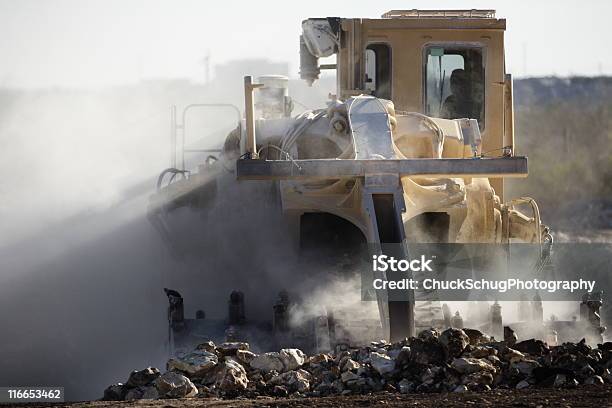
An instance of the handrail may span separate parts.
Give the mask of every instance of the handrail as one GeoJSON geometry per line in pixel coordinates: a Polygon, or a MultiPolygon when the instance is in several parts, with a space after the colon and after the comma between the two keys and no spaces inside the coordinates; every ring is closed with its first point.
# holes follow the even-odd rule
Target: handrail
{"type": "Polygon", "coordinates": [[[219,149],[185,149],[186,137],[186,116],[189,111],[195,108],[203,108],[207,107],[222,108],[228,108],[234,111],[238,125],[239,127],[241,124],[241,113],[238,107],[232,104],[224,103],[196,103],[194,104],[189,104],[183,109],[181,117],[181,124],[177,123],[176,116],[176,107],[174,104],[171,108],[171,148],[173,152],[171,159],[171,168],[177,168],[177,138],[178,140],[177,130],[181,129],[182,132],[181,137],[180,162],[180,169],[185,172],[185,153],[216,152],[220,152],[219,149]]]}
{"type": "Polygon", "coordinates": [[[409,10],[391,10],[383,14],[380,18],[477,18],[479,19],[484,18],[488,19],[495,18],[496,11],[491,9],[472,9],[450,10],[428,10],[413,9],[409,10]]]}
{"type": "Polygon", "coordinates": [[[189,171],[176,169],[177,168],[168,168],[164,170],[163,170],[158,177],[156,188],[158,193],[161,189],[163,180],[166,174],[172,174],[172,175],[168,183],[168,185],[172,183],[177,174],[180,174],[186,180],[188,173],[189,175],[189,171]]]}

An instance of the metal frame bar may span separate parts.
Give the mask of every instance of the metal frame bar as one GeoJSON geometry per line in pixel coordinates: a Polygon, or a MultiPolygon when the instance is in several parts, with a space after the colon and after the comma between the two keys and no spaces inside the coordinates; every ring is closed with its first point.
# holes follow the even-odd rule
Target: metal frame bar
{"type": "Polygon", "coordinates": [[[344,177],[363,177],[367,174],[396,174],[414,176],[443,177],[526,177],[528,173],[527,157],[506,157],[508,158],[440,159],[399,159],[377,160],[349,160],[331,159],[299,160],[259,160],[241,159],[236,161],[237,177],[240,180],[297,180],[324,179],[344,177]]]}
{"type": "Polygon", "coordinates": [[[184,152],[189,153],[218,153],[222,152],[222,149],[184,149],[184,152]]]}

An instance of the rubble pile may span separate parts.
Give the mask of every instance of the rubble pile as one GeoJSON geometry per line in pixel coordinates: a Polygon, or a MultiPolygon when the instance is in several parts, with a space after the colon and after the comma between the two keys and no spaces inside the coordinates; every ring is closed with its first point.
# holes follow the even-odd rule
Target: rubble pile
{"type": "Polygon", "coordinates": [[[373,342],[369,346],[307,356],[299,349],[291,348],[260,354],[251,351],[248,343],[232,342],[216,345],[212,342],[203,343],[191,352],[168,361],[165,374],[152,367],[131,373],[125,384],[113,384],[105,390],[103,400],[127,400],[196,397],[255,397],[263,395],[284,397],[290,395],[314,396],[341,395],[385,391],[409,393],[483,391],[495,388],[515,388],[546,387],[569,388],[584,384],[612,383],[612,341],[592,348],[584,341],[551,347],[539,340],[518,341],[512,336],[507,336],[507,341],[495,341],[477,330],[452,328],[441,332],[434,329],[425,330],[416,337],[395,343],[381,341],[373,342]]]}

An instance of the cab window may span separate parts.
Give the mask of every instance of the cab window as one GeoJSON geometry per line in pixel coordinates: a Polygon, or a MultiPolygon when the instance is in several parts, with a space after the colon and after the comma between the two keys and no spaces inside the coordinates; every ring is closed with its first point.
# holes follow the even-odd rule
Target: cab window
{"type": "Polygon", "coordinates": [[[470,118],[478,120],[481,130],[484,129],[484,76],[483,51],[481,47],[467,46],[431,46],[425,49],[425,113],[429,116],[450,119],[470,118]]]}
{"type": "Polygon", "coordinates": [[[365,89],[369,91],[374,96],[384,99],[391,99],[391,52],[388,44],[371,44],[366,47],[365,54],[365,89]]]}

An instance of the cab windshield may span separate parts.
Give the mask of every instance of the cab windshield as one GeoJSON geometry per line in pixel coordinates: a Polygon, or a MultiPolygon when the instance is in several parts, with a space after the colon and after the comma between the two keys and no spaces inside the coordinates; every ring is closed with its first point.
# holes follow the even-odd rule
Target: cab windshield
{"type": "Polygon", "coordinates": [[[478,120],[481,130],[484,129],[484,69],[482,48],[478,47],[454,46],[433,46],[426,49],[425,86],[426,91],[425,100],[425,113],[429,116],[450,119],[470,118],[478,120]]]}

